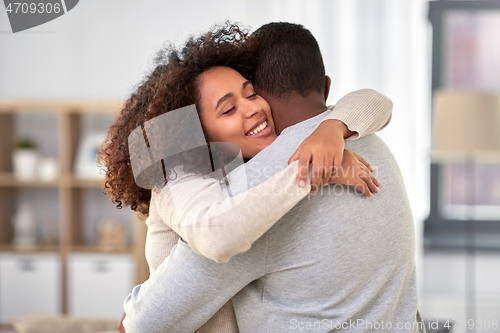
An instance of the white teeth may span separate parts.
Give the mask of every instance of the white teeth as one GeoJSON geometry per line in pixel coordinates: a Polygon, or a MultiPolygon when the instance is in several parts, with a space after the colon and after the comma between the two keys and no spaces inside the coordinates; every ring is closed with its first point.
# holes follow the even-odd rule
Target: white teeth
{"type": "Polygon", "coordinates": [[[258,133],[267,127],[267,123],[265,120],[264,122],[251,132],[247,134],[247,136],[251,136],[254,135],[258,133]]]}

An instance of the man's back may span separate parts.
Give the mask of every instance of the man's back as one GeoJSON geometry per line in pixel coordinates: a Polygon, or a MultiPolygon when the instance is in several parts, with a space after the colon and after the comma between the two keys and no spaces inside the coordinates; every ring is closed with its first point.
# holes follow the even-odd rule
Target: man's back
{"type": "MultiPolygon", "coordinates": [[[[374,135],[346,142],[346,148],[364,157],[376,170],[376,176],[382,183],[381,192],[369,198],[355,193],[354,188],[341,185],[331,185],[304,199],[267,232],[267,253],[264,276],[243,289],[233,300],[241,332],[262,332],[264,322],[269,332],[284,332],[303,329],[326,331],[336,328],[372,331],[382,331],[387,328],[399,331],[413,331],[417,308],[414,253],[414,229],[413,220],[401,173],[390,151],[380,138],[374,135]],[[404,325],[397,329],[397,324],[404,325]]],[[[310,119],[284,131],[273,145],[266,149],[247,165],[247,172],[251,186],[268,178],[281,166],[286,167],[287,159],[301,142],[315,129],[322,115],[310,119]]]]}
{"type": "MultiPolygon", "coordinates": [[[[127,323],[133,332],[193,332],[204,323],[232,297],[240,333],[279,332],[292,332],[296,330],[313,330],[317,332],[327,332],[337,329],[356,332],[416,332],[423,331],[417,311],[414,253],[414,231],[413,222],[400,171],[389,150],[377,136],[371,135],[356,141],[346,143],[346,147],[366,158],[378,171],[376,176],[382,183],[381,192],[369,198],[353,194],[353,189],[345,186],[331,186],[302,201],[253,244],[249,251],[233,256],[228,263],[218,264],[193,252],[186,243],[180,240],[169,256],[142,286],[136,286],[125,302],[127,317],[134,318],[127,323]]],[[[286,167],[288,159],[305,137],[312,132],[323,118],[323,114],[302,122],[284,131],[275,142],[256,156],[242,168],[236,170],[230,174],[230,189],[233,194],[244,191],[248,184],[252,187],[286,167]],[[244,170],[249,178],[242,176],[244,170]]]]}

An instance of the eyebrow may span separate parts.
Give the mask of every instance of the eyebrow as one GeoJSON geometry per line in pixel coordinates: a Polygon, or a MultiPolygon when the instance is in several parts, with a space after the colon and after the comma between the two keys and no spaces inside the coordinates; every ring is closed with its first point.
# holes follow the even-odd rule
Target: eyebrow
{"type": "MultiPolygon", "coordinates": [[[[228,99],[229,98],[234,96],[234,94],[232,93],[228,93],[219,99],[216,105],[215,110],[216,111],[222,103],[228,99]]],[[[242,89],[245,89],[251,82],[248,80],[242,84],[242,89]]]]}
{"type": "Polygon", "coordinates": [[[242,84],[242,88],[245,89],[247,85],[248,86],[251,82],[248,80],[246,81],[242,84]]]}

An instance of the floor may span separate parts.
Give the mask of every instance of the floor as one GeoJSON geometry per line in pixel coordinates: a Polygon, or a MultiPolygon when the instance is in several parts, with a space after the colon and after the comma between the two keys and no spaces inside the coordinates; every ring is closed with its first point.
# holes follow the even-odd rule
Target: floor
{"type": "Polygon", "coordinates": [[[422,317],[442,320],[453,328],[452,333],[465,333],[469,325],[479,333],[487,332],[500,333],[500,283],[500,252],[484,252],[478,251],[474,256],[473,261],[465,252],[437,251],[424,254],[424,279],[422,297],[419,302],[422,317]],[[466,293],[469,288],[475,291],[473,312],[468,312],[466,293]],[[466,279],[468,267],[474,272],[474,284],[468,288],[466,279]],[[474,311],[473,318],[469,317],[474,311]]]}

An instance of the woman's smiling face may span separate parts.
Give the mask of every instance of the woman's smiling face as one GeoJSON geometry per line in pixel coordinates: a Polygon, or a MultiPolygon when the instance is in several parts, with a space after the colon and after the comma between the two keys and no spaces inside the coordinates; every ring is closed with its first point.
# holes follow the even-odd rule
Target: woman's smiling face
{"type": "Polygon", "coordinates": [[[201,119],[211,142],[229,142],[237,144],[241,149],[244,158],[251,158],[274,141],[277,138],[269,104],[263,98],[256,94],[252,84],[235,70],[227,67],[213,67],[199,76],[199,83],[201,119]]]}

